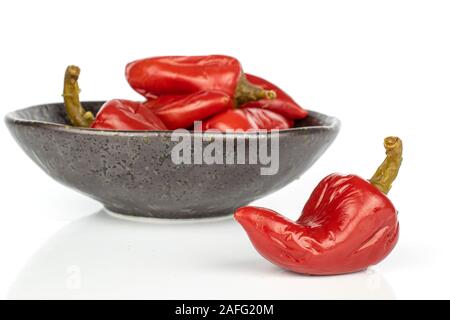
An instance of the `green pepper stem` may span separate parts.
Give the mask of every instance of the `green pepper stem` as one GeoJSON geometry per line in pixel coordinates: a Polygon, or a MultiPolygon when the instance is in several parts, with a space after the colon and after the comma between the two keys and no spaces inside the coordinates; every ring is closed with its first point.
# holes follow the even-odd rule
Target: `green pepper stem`
{"type": "Polygon", "coordinates": [[[73,65],[69,65],[65,71],[63,96],[66,110],[68,117],[70,121],[73,126],[86,127],[90,127],[90,126],[94,120],[94,116],[91,111],[86,111],[82,106],[80,102],[79,97],[80,90],[77,82],[80,72],[80,68],[73,65]]]}
{"type": "Polygon", "coordinates": [[[249,82],[243,73],[240,79],[239,79],[237,87],[235,93],[235,106],[239,106],[246,103],[251,101],[255,101],[263,99],[275,99],[277,96],[275,90],[266,90],[260,87],[249,82]]]}
{"type": "Polygon", "coordinates": [[[386,157],[382,164],[378,168],[372,178],[369,180],[371,184],[378,188],[380,191],[386,194],[388,193],[391,187],[393,182],[396,178],[398,174],[402,161],[402,155],[403,147],[401,138],[391,136],[384,139],[384,146],[386,150],[386,157]]]}

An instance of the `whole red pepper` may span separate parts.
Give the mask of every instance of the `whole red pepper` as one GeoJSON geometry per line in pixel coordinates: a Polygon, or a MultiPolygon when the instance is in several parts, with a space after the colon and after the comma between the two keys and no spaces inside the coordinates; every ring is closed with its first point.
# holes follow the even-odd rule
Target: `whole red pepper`
{"type": "Polygon", "coordinates": [[[214,129],[219,130],[224,132],[228,130],[245,130],[243,131],[252,130],[265,129],[269,130],[274,129],[286,129],[292,127],[293,121],[284,117],[283,116],[269,110],[254,108],[247,108],[243,109],[230,109],[202,122],[202,130],[214,129]]]}
{"type": "Polygon", "coordinates": [[[121,100],[115,99],[107,102],[100,108],[95,118],[92,112],[85,110],[81,104],[79,96],[80,90],[78,84],[78,80],[80,73],[80,68],[71,64],[66,69],[64,79],[64,87],[63,94],[65,107],[68,119],[74,126],[110,130],[168,130],[163,122],[148,108],[143,105],[143,103],[126,100],[121,100]]]}
{"type": "Polygon", "coordinates": [[[232,108],[232,99],[225,93],[218,91],[203,91],[183,96],[170,96],[172,95],[161,96],[154,100],[148,100],[145,104],[151,111],[163,121],[167,128],[171,130],[179,128],[190,128],[194,123],[194,121],[201,120],[226,110],[232,108]]]}
{"type": "Polygon", "coordinates": [[[402,141],[396,137],[385,138],[386,158],[370,181],[351,175],[332,174],[321,181],[307,202],[298,221],[292,221],[270,210],[256,207],[243,207],[236,211],[235,218],[244,227],[257,251],[268,260],[281,267],[298,273],[316,275],[327,275],[348,273],[362,270],[383,260],[391,251],[398,241],[399,229],[396,210],[391,202],[385,195],[389,190],[393,181],[397,175],[402,159],[402,141]]]}
{"type": "Polygon", "coordinates": [[[249,107],[252,108],[262,108],[273,111],[286,117],[292,119],[301,119],[307,117],[308,112],[299,105],[285,92],[275,85],[264,79],[250,74],[246,74],[248,81],[263,88],[267,90],[273,90],[276,94],[276,99],[263,99],[256,101],[251,101],[246,103],[241,106],[243,108],[249,107]]]}
{"type": "Polygon", "coordinates": [[[161,120],[148,108],[143,105],[143,103],[132,101],[115,99],[107,102],[100,108],[93,123],[91,124],[91,128],[111,130],[167,130],[167,128],[161,120]]]}
{"type": "Polygon", "coordinates": [[[195,93],[201,91],[221,91],[232,97],[237,105],[254,100],[275,98],[275,92],[270,90],[265,90],[248,82],[242,70],[240,62],[236,59],[232,57],[221,55],[210,55],[208,56],[168,56],[148,58],[135,61],[128,64],[126,68],[126,78],[133,89],[149,99],[155,99],[160,96],[167,95],[185,95],[195,93]]]}

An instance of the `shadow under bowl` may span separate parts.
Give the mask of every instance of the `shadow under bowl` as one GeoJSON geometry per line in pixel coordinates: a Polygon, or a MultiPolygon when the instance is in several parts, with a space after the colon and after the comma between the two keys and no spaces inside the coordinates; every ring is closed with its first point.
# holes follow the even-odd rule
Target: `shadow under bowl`
{"type": "MultiPolygon", "coordinates": [[[[52,178],[103,203],[108,210],[128,216],[166,218],[171,219],[212,217],[230,215],[238,208],[279,189],[301,176],[321,156],[334,140],[339,131],[340,123],[336,118],[312,111],[306,119],[297,121],[294,128],[276,132],[248,133],[215,133],[186,131],[175,134],[171,131],[109,131],[68,126],[63,103],[52,103],[33,106],[7,114],[5,120],[10,132],[26,154],[52,178]],[[177,164],[174,156],[183,155],[186,162],[177,164]],[[214,155],[215,163],[208,164],[212,159],[206,155],[214,155]]],[[[83,102],[86,109],[96,113],[103,103],[102,101],[83,102]]]]}

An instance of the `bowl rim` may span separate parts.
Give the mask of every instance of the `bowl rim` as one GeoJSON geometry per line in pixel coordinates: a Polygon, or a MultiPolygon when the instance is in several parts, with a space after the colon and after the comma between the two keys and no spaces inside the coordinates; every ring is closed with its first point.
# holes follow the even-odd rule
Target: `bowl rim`
{"type": "MultiPolygon", "coordinates": [[[[66,124],[62,124],[53,122],[38,120],[26,119],[19,116],[19,113],[25,111],[32,109],[41,108],[45,106],[54,106],[63,105],[62,101],[35,105],[9,112],[4,117],[4,122],[16,125],[43,127],[49,129],[59,131],[71,132],[79,134],[116,136],[121,135],[130,136],[167,135],[169,136],[179,129],[173,130],[106,130],[91,128],[76,127],[66,124]]],[[[307,110],[310,116],[323,120],[327,124],[301,127],[296,127],[274,131],[253,131],[230,132],[208,131],[191,131],[184,129],[188,133],[193,135],[198,134],[206,135],[210,134],[217,135],[217,134],[229,136],[256,135],[260,135],[277,133],[282,134],[315,130],[339,130],[341,123],[338,118],[312,110],[307,110]]],[[[81,101],[82,104],[102,104],[106,101],[100,100],[94,100],[90,101],[81,101]]]]}

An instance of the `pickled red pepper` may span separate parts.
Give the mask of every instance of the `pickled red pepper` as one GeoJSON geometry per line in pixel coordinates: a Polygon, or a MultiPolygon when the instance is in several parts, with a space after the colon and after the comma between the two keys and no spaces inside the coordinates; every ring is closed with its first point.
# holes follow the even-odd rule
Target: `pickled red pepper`
{"type": "Polygon", "coordinates": [[[97,114],[95,121],[92,123],[91,128],[110,130],[158,130],[156,131],[167,130],[167,128],[163,122],[149,109],[142,104],[144,103],[127,100],[119,99],[114,99],[108,101],[102,106],[97,114]]]}
{"type": "Polygon", "coordinates": [[[247,108],[243,109],[234,109],[226,111],[202,122],[202,130],[206,130],[215,129],[224,132],[228,131],[243,130],[245,131],[250,130],[260,130],[287,129],[293,126],[293,120],[287,118],[269,110],[257,108],[247,108]]]}
{"type": "Polygon", "coordinates": [[[183,96],[174,96],[170,95],[162,96],[156,99],[147,101],[145,104],[149,109],[165,123],[168,129],[172,130],[180,128],[188,128],[192,126],[195,121],[199,121],[232,108],[232,99],[226,94],[220,91],[203,91],[183,96]]]}
{"type": "Polygon", "coordinates": [[[308,111],[304,109],[291,98],[288,94],[278,87],[270,82],[264,79],[254,75],[246,74],[247,79],[252,83],[259,86],[264,89],[269,90],[273,90],[276,94],[276,98],[272,99],[262,99],[255,101],[251,101],[241,105],[241,108],[260,108],[269,110],[277,113],[287,118],[292,119],[302,119],[308,116],[308,111]]]}
{"type": "Polygon", "coordinates": [[[79,98],[80,90],[78,84],[78,80],[80,73],[80,68],[72,65],[67,67],[64,80],[64,91],[63,95],[68,118],[72,125],[80,127],[88,127],[107,130],[167,130],[163,122],[141,103],[132,101],[115,99],[107,102],[100,108],[95,118],[92,112],[85,110],[81,104],[79,98]]]}
{"type": "Polygon", "coordinates": [[[263,99],[272,99],[276,98],[276,93],[272,90],[266,90],[249,82],[242,70],[240,62],[236,59],[232,57],[221,55],[210,55],[208,56],[168,56],[148,58],[135,61],[128,64],[126,68],[126,77],[131,87],[139,93],[149,99],[155,99],[160,96],[169,95],[186,95],[202,91],[222,91],[234,100],[236,106],[252,101],[263,99]]]}
{"type": "Polygon", "coordinates": [[[396,245],[399,235],[399,224],[395,207],[386,195],[398,173],[402,160],[402,141],[396,137],[387,137],[384,142],[386,153],[386,159],[369,181],[354,175],[332,174],[323,179],[315,189],[306,204],[299,219],[295,222],[271,210],[257,207],[243,207],[236,211],[235,218],[244,228],[257,251],[268,260],[281,267],[298,273],[316,275],[327,275],[348,273],[362,270],[383,260],[396,245]]]}

